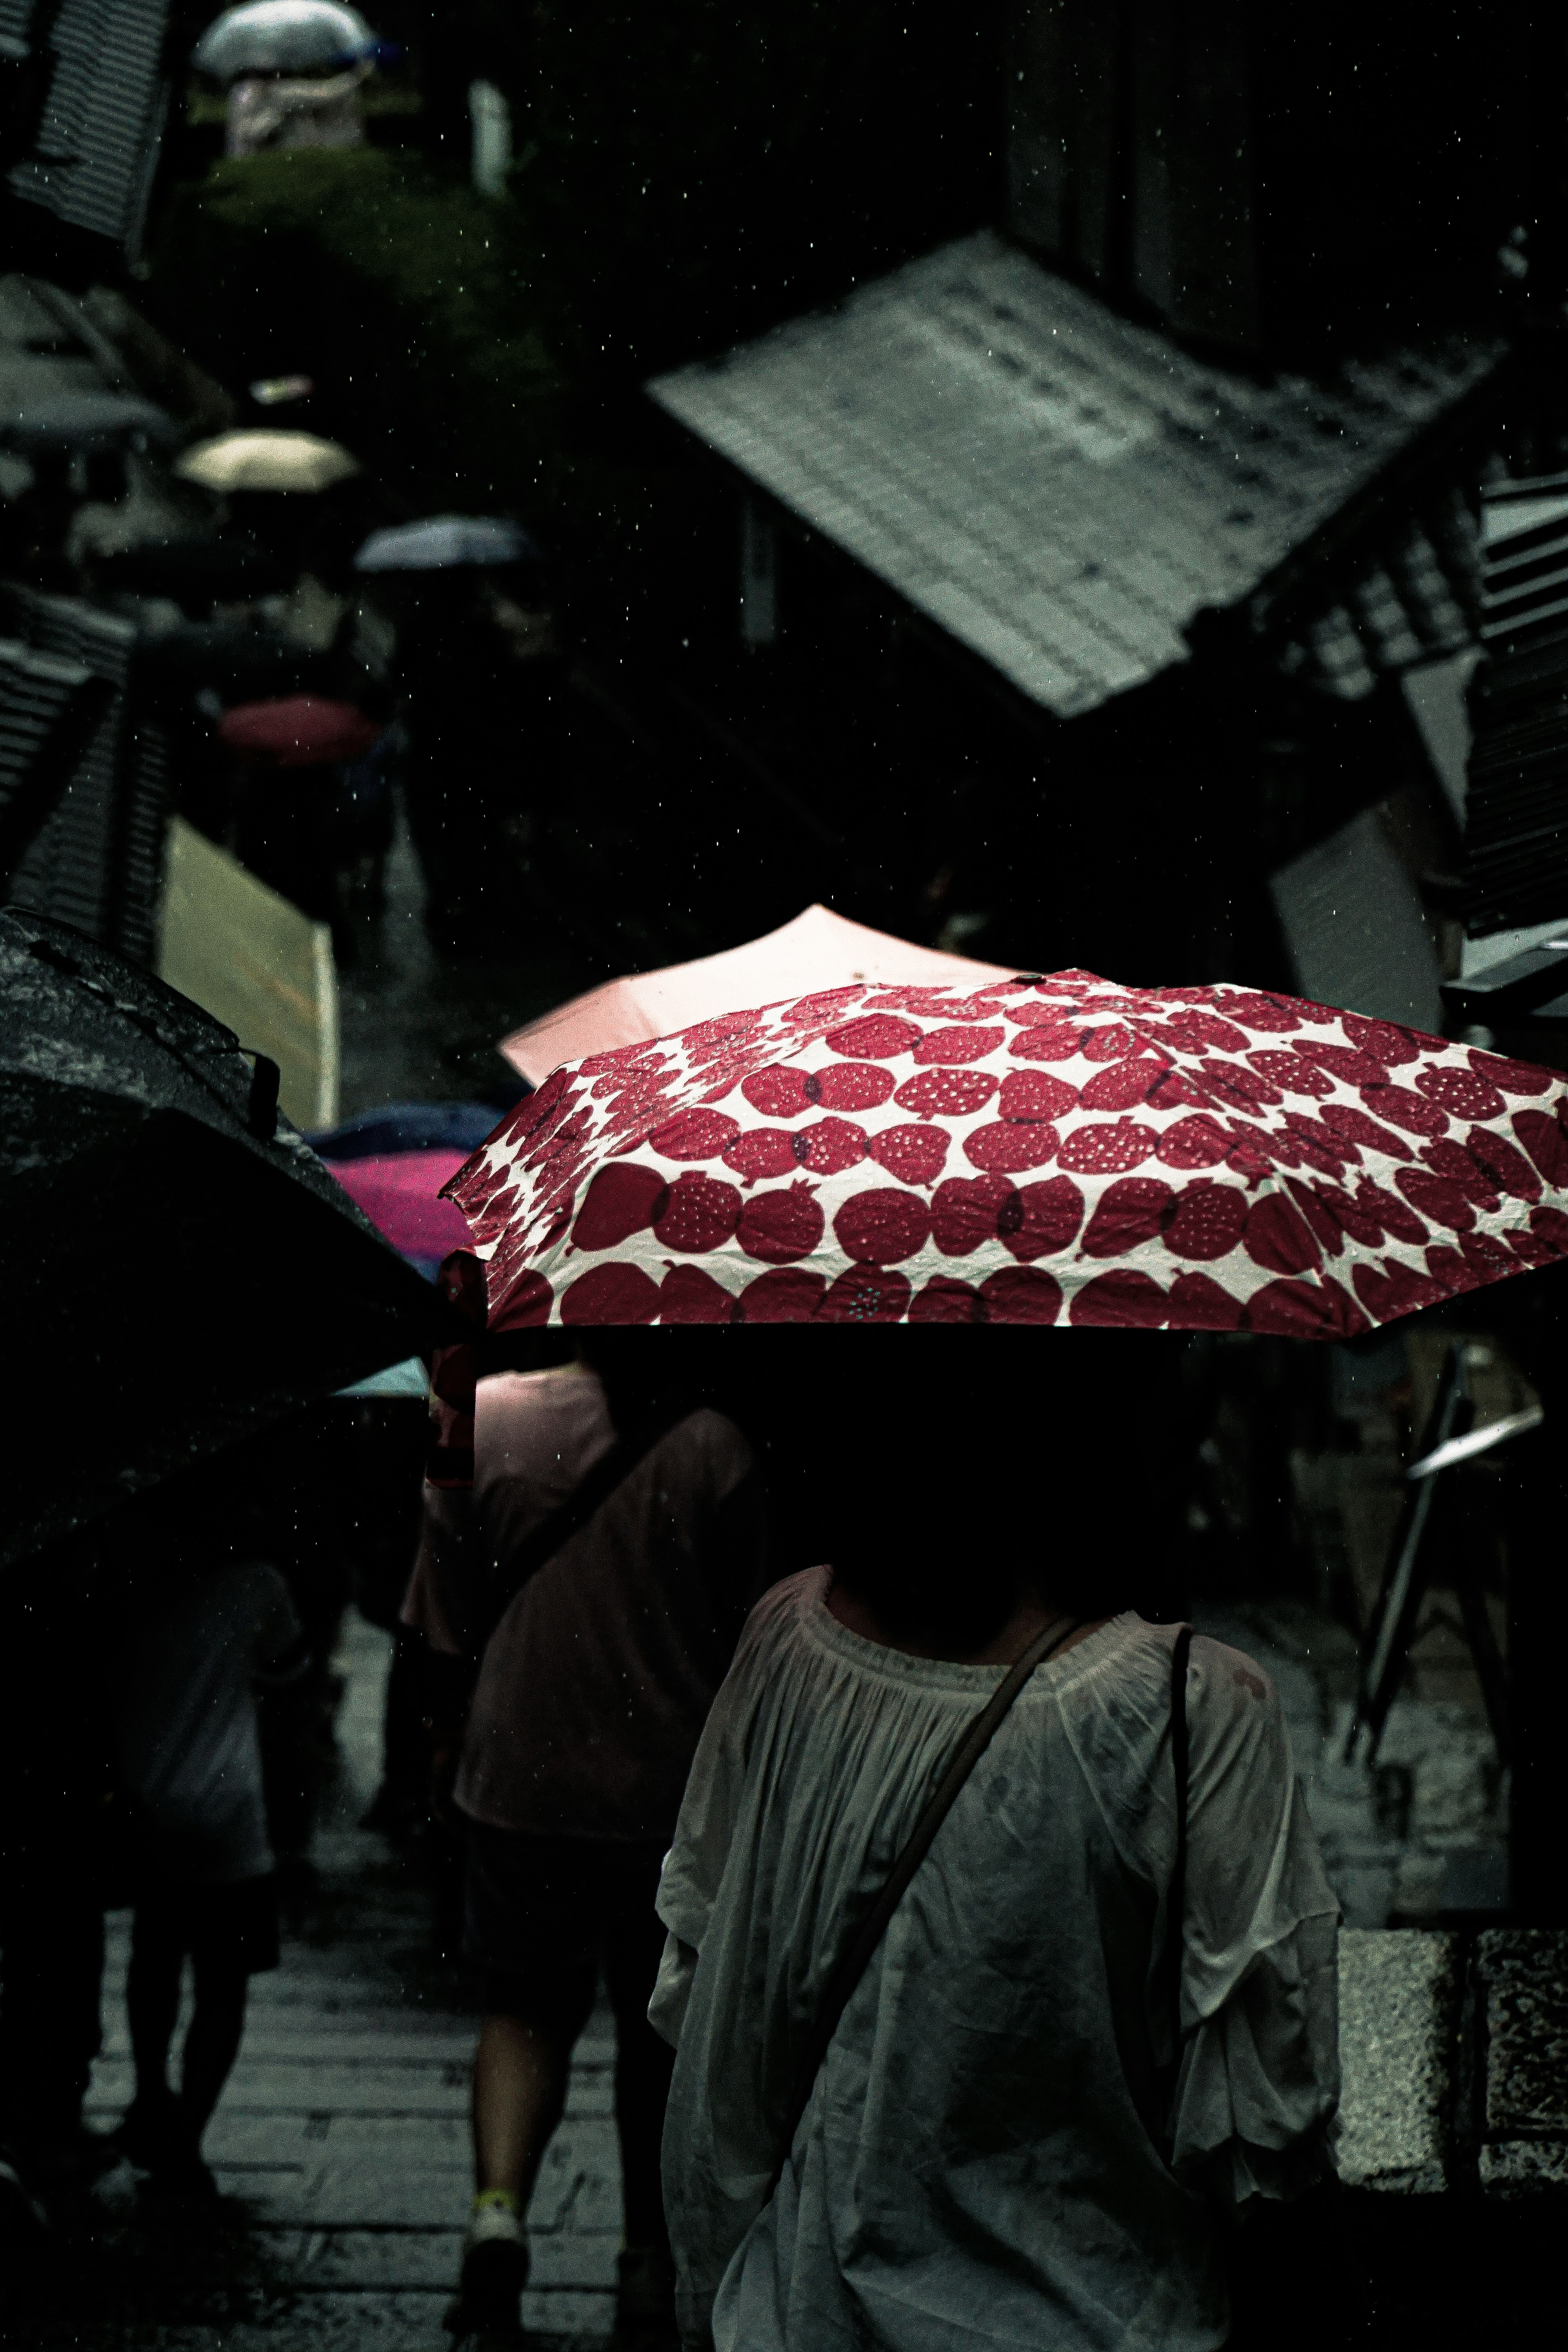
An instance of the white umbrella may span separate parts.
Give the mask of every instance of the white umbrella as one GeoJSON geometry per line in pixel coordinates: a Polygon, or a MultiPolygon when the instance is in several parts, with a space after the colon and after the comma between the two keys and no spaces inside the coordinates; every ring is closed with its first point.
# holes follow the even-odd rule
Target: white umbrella
{"type": "Polygon", "coordinates": [[[359,11],[336,0],[248,0],[248,4],[230,8],[208,27],[192,54],[192,63],[200,71],[223,81],[254,73],[300,73],[344,65],[374,58],[378,47],[376,37],[359,11]]]}
{"type": "Polygon", "coordinates": [[[858,982],[972,987],[1010,976],[1010,970],[897,939],[814,905],[777,930],[732,950],[654,972],[612,980],[538,1018],[503,1040],[497,1050],[536,1087],[561,1063],[663,1036],[733,1009],[858,982]]]}
{"type": "Polygon", "coordinates": [[[368,538],[354,557],[354,569],[364,573],[473,567],[501,567],[538,558],[539,550],[529,535],[514,523],[495,518],[444,515],[376,531],[368,538]]]}
{"type": "Polygon", "coordinates": [[[180,458],[174,470],[181,477],[215,492],[251,491],[320,492],[360,472],[359,463],[341,444],[297,430],[278,429],[239,430],[230,431],[194,446],[180,458]]]}

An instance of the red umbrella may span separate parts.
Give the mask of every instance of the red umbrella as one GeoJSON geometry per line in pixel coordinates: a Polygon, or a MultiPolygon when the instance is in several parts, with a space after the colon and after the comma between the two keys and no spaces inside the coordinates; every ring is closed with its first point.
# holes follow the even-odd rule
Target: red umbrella
{"type": "Polygon", "coordinates": [[[258,701],[235,707],[225,714],[216,730],[221,740],[243,757],[285,768],[357,761],[384,730],[350,703],[308,695],[258,701]]]}
{"type": "Polygon", "coordinates": [[[473,1155],[447,1188],[467,1216],[486,1266],[491,1325],[787,1320],[1058,1323],[1252,1330],[1337,1339],[1568,1252],[1568,1079],[1552,1072],[1321,1004],[1236,987],[1133,990],[1072,970],[973,990],[857,985],[744,1012],[563,1066],[473,1155]]]}

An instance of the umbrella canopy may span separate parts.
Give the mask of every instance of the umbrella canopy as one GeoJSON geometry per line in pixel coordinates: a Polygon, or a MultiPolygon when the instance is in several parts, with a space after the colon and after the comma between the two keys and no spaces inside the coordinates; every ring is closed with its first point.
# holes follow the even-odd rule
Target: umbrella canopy
{"type": "Polygon", "coordinates": [[[720,1016],[740,1003],[773,1003],[793,994],[864,982],[970,986],[1008,976],[1003,968],[899,940],[813,905],[777,930],[731,950],[653,972],[608,982],[545,1014],[508,1036],[497,1049],[534,1087],[562,1063],[666,1035],[697,1023],[720,1016]]]}
{"type": "Polygon", "coordinates": [[[323,1161],[334,1177],[395,1250],[430,1277],[448,1253],[472,1246],[466,1222],[455,1204],[441,1196],[443,1187],[464,1163],[465,1155],[461,1150],[419,1150],[323,1161]]]}
{"type": "Polygon", "coordinates": [[[222,740],[243,758],[287,769],[352,761],[363,756],[385,730],[349,703],[310,695],[301,695],[240,705],[224,714],[216,731],[222,740]]]}
{"type": "Polygon", "coordinates": [[[427,1348],[443,1336],[437,1294],[395,1254],[275,1111],[275,1066],[250,1066],[230,1033],[176,992],[61,924],[11,908],[0,914],[0,984],[7,1012],[0,1040],[0,1300],[20,1353],[7,1423],[13,1465],[0,1562],[12,1562],[99,1517],[113,1505],[297,1407],[427,1348]]]}
{"type": "Polygon", "coordinates": [[[491,1106],[464,1102],[396,1103],[356,1115],[335,1129],[309,1138],[325,1165],[400,1254],[430,1277],[447,1253],[471,1247],[466,1222],[454,1204],[441,1196],[445,1184],[497,1126],[502,1114],[491,1106]]]}
{"type": "Polygon", "coordinates": [[[207,27],[192,54],[192,64],[198,70],[222,81],[254,73],[299,73],[334,68],[375,56],[377,38],[359,11],[332,0],[249,0],[249,4],[230,8],[207,27]]]}
{"type": "Polygon", "coordinates": [[[323,1160],[334,1162],[416,1152],[456,1152],[459,1161],[471,1154],[493,1131],[505,1114],[493,1105],[471,1102],[410,1102],[391,1104],[354,1115],[333,1129],[309,1136],[307,1139],[323,1160]]]}
{"type": "Polygon", "coordinates": [[[43,392],[0,415],[0,444],[25,455],[47,449],[92,450],[121,447],[137,437],[168,446],[179,437],[179,428],[165,410],[138,396],[107,390],[43,392]]]}
{"type": "Polygon", "coordinates": [[[422,1360],[415,1356],[349,1386],[337,1393],[343,1397],[390,1400],[405,1400],[427,1402],[429,1395],[429,1374],[422,1360]]]}
{"type": "Polygon", "coordinates": [[[468,567],[503,567],[541,561],[538,544],[520,527],[505,520],[446,515],[373,532],[354,557],[354,568],[361,572],[416,572],[468,567]]]}
{"type": "Polygon", "coordinates": [[[1010,1322],[1239,1329],[1339,1339],[1509,1274],[1568,1255],[1568,1080],[1559,1074],[1323,1005],[1236,987],[1133,990],[1072,971],[968,991],[859,985],[721,1017],[658,1041],[589,1056],[556,1071],[469,1161],[450,1186],[486,1260],[491,1324],[804,1321],[1010,1322]]]}
{"type": "Polygon", "coordinates": [[[312,685],[329,678],[334,667],[330,653],[299,646],[269,631],[226,620],[220,622],[185,622],[139,640],[138,664],[150,692],[180,705],[201,689],[211,688],[223,699],[257,702],[308,693],[312,685]]]}
{"type": "Polygon", "coordinates": [[[177,475],[214,492],[320,493],[361,472],[359,462],[340,444],[302,431],[280,428],[231,430],[194,446],[180,457],[174,469],[177,475]]]}

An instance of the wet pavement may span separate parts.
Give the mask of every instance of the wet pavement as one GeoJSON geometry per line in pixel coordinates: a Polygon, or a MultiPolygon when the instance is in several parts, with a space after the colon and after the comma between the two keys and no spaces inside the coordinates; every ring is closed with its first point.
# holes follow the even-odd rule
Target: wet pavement
{"type": "Polygon", "coordinates": [[[1436,1699],[1406,1687],[1394,1701],[1373,1771],[1342,1759],[1356,1684],[1356,1643],[1348,1630],[1309,1604],[1282,1599],[1214,1605],[1195,1602],[1191,1614],[1198,1629],[1241,1650],[1265,1667],[1279,1690],[1305,1800],[1347,1927],[1436,1925],[1444,1914],[1501,1912],[1506,1897],[1508,1788],[1479,1694],[1436,1699]]]}
{"type": "Polygon", "coordinates": [[[514,930],[503,951],[451,962],[441,960],[428,941],[424,922],[426,890],[405,818],[399,808],[384,877],[384,903],[379,916],[355,909],[352,956],[339,968],[342,1118],[402,1101],[494,1100],[498,1110],[522,1091],[522,1082],[494,1049],[501,1036],[608,974],[558,940],[542,940],[525,904],[519,903],[514,930]]]}
{"type": "MultiPolygon", "coordinates": [[[[65,2237],[0,2319],[0,2342],[43,2352],[439,2352],[470,2190],[467,2106],[474,2026],[455,1972],[434,1951],[429,1887],[357,1821],[375,1790],[388,1637],[351,1616],[338,1664],[345,1677],[337,1775],[311,1851],[320,1881],[299,1933],[286,1933],[279,1970],[255,1980],[244,2046],[205,2143],[222,2196],[217,2208],[125,2203],[65,2237]]],[[[587,2348],[606,2342],[612,2320],[621,2199],[611,2104],[613,2024],[602,2008],[576,2052],[566,2119],[551,2147],[530,2214],[533,2273],[523,2311],[531,2343],[587,2348]]],[[[121,1998],[129,1918],[112,1918],[103,2049],[87,2109],[94,2129],[111,2129],[132,2089],[121,1998]]]]}
{"type": "MultiPolygon", "coordinates": [[[[0,2304],[0,2343],[38,2352],[439,2352],[469,2194],[468,2084],[474,2026],[458,1971],[444,1955],[428,1873],[358,1824],[375,1790],[389,1637],[350,1614],[336,1663],[343,1685],[334,1770],[310,1853],[316,1874],[276,1972],[256,1979],[244,2046],[205,2142],[221,2199],[207,2208],[136,2198],[126,2168],[108,2178],[89,2219],[65,2230],[0,2304]]],[[[1405,1802],[1390,1805],[1387,1784],[1338,1760],[1354,1673],[1351,1636],[1304,1604],[1257,1601],[1194,1611],[1198,1625],[1257,1656],[1279,1685],[1302,1784],[1349,1926],[1371,1927],[1417,1915],[1458,1862],[1475,1871],[1500,1853],[1503,1795],[1482,1717],[1472,1704],[1401,1696],[1384,1748],[1405,1802]]],[[[576,2053],[566,2119],[550,2149],[530,2217],[533,2273],[523,2313],[533,2344],[587,2348],[608,2343],[620,2230],[620,2194],[612,2108],[613,2025],[602,2005],[576,2053]]],[[[132,2090],[121,1995],[130,1923],[111,1917],[103,2048],[88,2104],[91,2128],[110,2131],[132,2090]]]]}

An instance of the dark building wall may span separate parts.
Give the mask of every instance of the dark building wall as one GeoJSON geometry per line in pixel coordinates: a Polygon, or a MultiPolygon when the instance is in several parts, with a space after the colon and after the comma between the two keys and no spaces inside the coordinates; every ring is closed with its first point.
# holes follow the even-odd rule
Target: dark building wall
{"type": "Polygon", "coordinates": [[[1120,0],[1103,9],[1081,0],[1018,0],[1012,29],[1009,165],[1010,225],[1024,242],[1095,283],[1110,299],[1149,311],[1191,340],[1263,363],[1309,363],[1324,353],[1494,319],[1498,248],[1513,226],[1542,215],[1551,146],[1537,136],[1563,87],[1563,34],[1540,12],[1458,0],[1425,13],[1418,28],[1389,0],[1331,0],[1309,11],[1268,10],[1237,0],[1120,0]]]}
{"type": "Polygon", "coordinates": [[[674,0],[666,8],[541,0],[510,47],[496,37],[494,6],[472,10],[477,45],[511,99],[518,154],[528,157],[517,184],[558,271],[569,276],[580,358],[651,372],[745,336],[996,214],[1003,190],[1002,0],[956,9],[937,0],[861,0],[850,9],[822,0],[674,0]]]}
{"type": "Polygon", "coordinates": [[[987,961],[1035,969],[1082,964],[1130,983],[1237,980],[1292,989],[1296,982],[1269,896],[1267,877],[1366,808],[1403,795],[1426,807],[1430,782],[1396,680],[1361,701],[1339,701],[1284,677],[1221,625],[1193,659],[1081,719],[1058,720],[824,537],[747,488],[718,460],[695,461],[681,514],[689,536],[667,541],[666,593],[635,667],[616,674],[666,733],[685,730],[684,781],[701,759],[700,808],[678,820],[675,792],[660,788],[660,835],[680,824],[679,886],[712,929],[738,940],[822,898],[847,914],[908,937],[942,942],[987,961]],[[743,504],[774,533],[773,640],[747,645],[740,615],[743,504]]]}

